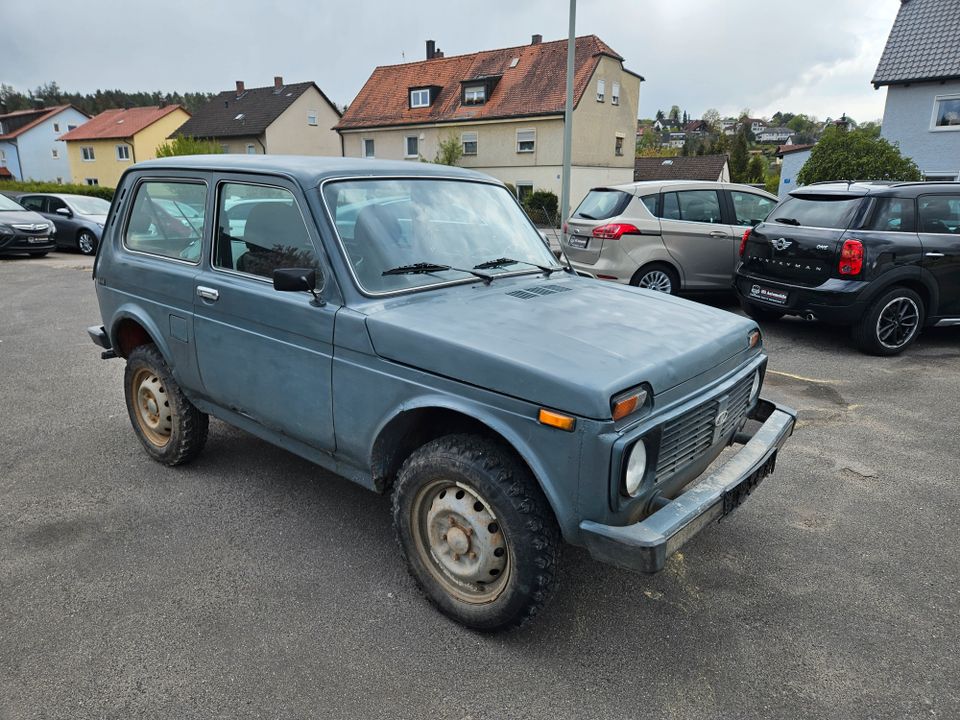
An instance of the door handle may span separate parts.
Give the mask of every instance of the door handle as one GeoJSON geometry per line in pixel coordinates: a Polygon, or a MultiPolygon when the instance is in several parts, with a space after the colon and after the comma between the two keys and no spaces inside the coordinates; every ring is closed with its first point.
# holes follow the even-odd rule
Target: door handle
{"type": "Polygon", "coordinates": [[[724,238],[729,236],[729,234],[723,231],[716,230],[709,232],[709,237],[720,238],[724,238]]]}
{"type": "Polygon", "coordinates": [[[936,252],[927,252],[926,251],[925,256],[931,258],[941,258],[945,256],[945,254],[944,253],[936,252]]]}
{"type": "Polygon", "coordinates": [[[196,291],[198,296],[205,300],[212,301],[210,302],[217,301],[219,297],[219,293],[216,289],[203,286],[197,286],[196,291]]]}

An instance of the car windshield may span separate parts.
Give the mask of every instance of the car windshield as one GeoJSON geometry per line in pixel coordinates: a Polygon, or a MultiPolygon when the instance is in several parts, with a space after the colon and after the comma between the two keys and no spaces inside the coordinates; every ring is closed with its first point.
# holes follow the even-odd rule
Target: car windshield
{"type": "Polygon", "coordinates": [[[110,203],[103,199],[96,197],[87,197],[79,196],[69,198],[69,203],[77,213],[85,215],[106,215],[110,207],[110,203]]]}
{"type": "Polygon", "coordinates": [[[774,209],[767,218],[767,222],[777,222],[788,225],[842,229],[847,229],[862,198],[860,197],[821,195],[819,196],[805,196],[789,197],[774,209]]]}
{"type": "Polygon", "coordinates": [[[395,292],[459,280],[477,282],[476,266],[485,265],[484,275],[492,276],[522,272],[539,272],[538,266],[560,269],[559,265],[540,235],[505,188],[491,184],[467,181],[410,178],[338,181],[329,183],[323,188],[323,199],[335,223],[337,232],[357,280],[365,291],[373,293],[395,292]],[[489,264],[504,259],[516,262],[489,264]],[[431,266],[447,266],[441,270],[431,266]]]}
{"type": "Polygon", "coordinates": [[[25,209],[20,205],[3,194],[0,194],[0,211],[22,211],[25,209]]]}

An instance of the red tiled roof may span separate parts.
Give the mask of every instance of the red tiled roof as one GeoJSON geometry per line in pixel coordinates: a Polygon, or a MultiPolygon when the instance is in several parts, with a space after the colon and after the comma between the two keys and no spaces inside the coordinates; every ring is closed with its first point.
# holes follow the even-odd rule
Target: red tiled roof
{"type": "Polygon", "coordinates": [[[121,138],[129,138],[155,122],[178,109],[187,111],[179,105],[175,104],[161,107],[155,106],[138,107],[126,109],[113,109],[104,111],[77,128],[63,135],[59,139],[64,141],[121,138]]]}
{"type": "Polygon", "coordinates": [[[34,115],[37,116],[25,122],[14,130],[5,134],[0,135],[0,140],[10,140],[20,135],[49,118],[73,106],[68,104],[46,108],[22,110],[0,115],[0,121],[16,119],[23,119],[25,116],[34,115]]]}
{"type": "Polygon", "coordinates": [[[11,171],[6,167],[0,167],[0,179],[8,179],[13,178],[11,171]]]}
{"type": "MultiPolygon", "coordinates": [[[[344,129],[543,115],[563,113],[565,98],[567,40],[560,40],[390,66],[377,67],[335,128],[344,129]],[[461,105],[461,81],[503,75],[484,105],[461,105]],[[409,108],[409,88],[435,86],[441,88],[431,107],[413,109],[409,108]],[[509,67],[515,57],[518,61],[515,67],[509,67]]],[[[622,62],[623,58],[595,35],[576,37],[574,91],[575,104],[582,97],[601,56],[606,55],[622,62]]]]}

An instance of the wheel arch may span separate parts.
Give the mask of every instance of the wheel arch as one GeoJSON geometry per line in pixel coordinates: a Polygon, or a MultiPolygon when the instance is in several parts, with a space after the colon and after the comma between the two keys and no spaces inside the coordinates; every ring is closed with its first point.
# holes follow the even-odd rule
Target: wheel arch
{"type": "Polygon", "coordinates": [[[120,357],[127,358],[136,347],[144,344],[153,343],[161,353],[166,361],[170,363],[170,355],[169,350],[158,327],[148,315],[135,307],[120,308],[116,313],[111,326],[110,333],[111,345],[120,357]]]}
{"type": "Polygon", "coordinates": [[[643,263],[633,274],[630,279],[630,285],[634,284],[635,279],[637,282],[644,272],[645,272],[652,266],[657,266],[661,265],[667,267],[675,273],[678,281],[678,286],[677,290],[682,290],[685,285],[685,279],[683,273],[678,264],[671,259],[663,259],[658,258],[651,259],[643,263]]]}
{"type": "Polygon", "coordinates": [[[877,298],[896,287],[904,287],[916,292],[924,303],[925,321],[932,317],[936,317],[939,303],[939,291],[935,280],[930,272],[924,268],[919,268],[919,272],[911,272],[905,268],[902,272],[893,272],[873,283],[865,300],[867,304],[871,303],[877,298]]]}

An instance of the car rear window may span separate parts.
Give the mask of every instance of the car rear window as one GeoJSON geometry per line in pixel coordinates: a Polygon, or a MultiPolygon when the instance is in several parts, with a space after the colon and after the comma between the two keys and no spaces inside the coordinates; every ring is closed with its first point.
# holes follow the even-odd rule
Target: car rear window
{"type": "Polygon", "coordinates": [[[808,196],[790,197],[775,208],[767,218],[767,222],[777,222],[788,225],[844,229],[848,227],[863,197],[859,197],[822,195],[820,196],[808,196]]]}
{"type": "Polygon", "coordinates": [[[594,189],[589,191],[573,215],[587,219],[600,220],[609,219],[622,213],[632,198],[630,194],[622,191],[609,189],[594,189]]]}

